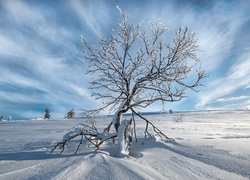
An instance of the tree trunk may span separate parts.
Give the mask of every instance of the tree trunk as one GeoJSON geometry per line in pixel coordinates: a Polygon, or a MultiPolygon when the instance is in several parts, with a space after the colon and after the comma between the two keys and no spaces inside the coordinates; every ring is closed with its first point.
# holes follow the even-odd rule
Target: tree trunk
{"type": "Polygon", "coordinates": [[[130,127],[132,120],[128,120],[126,119],[122,121],[121,124],[118,129],[118,152],[117,157],[124,157],[128,155],[130,153],[132,142],[133,129],[130,127]]]}
{"type": "Polygon", "coordinates": [[[120,112],[114,117],[115,119],[115,123],[114,126],[117,133],[118,131],[118,129],[120,125],[122,117],[122,113],[120,112]]]}
{"type": "Polygon", "coordinates": [[[112,119],[112,122],[114,125],[116,132],[118,132],[118,129],[121,123],[122,115],[128,111],[129,110],[128,106],[129,108],[129,102],[128,100],[124,100],[120,105],[116,112],[115,113],[112,119]]]}

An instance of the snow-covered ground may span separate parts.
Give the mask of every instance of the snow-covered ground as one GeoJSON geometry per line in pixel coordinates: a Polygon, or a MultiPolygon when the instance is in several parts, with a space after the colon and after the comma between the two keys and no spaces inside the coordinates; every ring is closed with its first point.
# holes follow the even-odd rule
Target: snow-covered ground
{"type": "MultiPolygon", "coordinates": [[[[133,147],[131,152],[131,156],[123,158],[116,158],[115,145],[105,145],[98,152],[93,152],[93,147],[82,145],[77,154],[74,153],[80,139],[73,141],[63,154],[59,154],[59,150],[51,154],[51,150],[56,143],[62,140],[64,134],[72,130],[72,127],[87,120],[32,120],[6,121],[0,122],[0,180],[23,179],[109,179],[115,180],[132,179],[193,179],[220,179],[231,180],[250,179],[250,111],[200,111],[198,112],[187,112],[170,114],[146,115],[146,118],[151,120],[167,135],[175,139],[177,142],[172,144],[158,141],[157,137],[152,139],[144,139],[143,134],[145,123],[141,120],[137,121],[137,130],[138,142],[133,142],[133,147]]],[[[105,117],[97,120],[97,127],[104,128],[112,118],[105,117]]]]}

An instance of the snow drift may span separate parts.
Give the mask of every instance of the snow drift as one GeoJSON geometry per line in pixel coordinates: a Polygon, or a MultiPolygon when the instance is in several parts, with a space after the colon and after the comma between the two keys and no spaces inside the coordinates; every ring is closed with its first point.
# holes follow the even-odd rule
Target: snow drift
{"type": "MultiPolygon", "coordinates": [[[[118,158],[115,149],[117,145],[107,144],[97,151],[93,151],[93,146],[81,146],[77,154],[74,154],[75,148],[79,141],[72,141],[66,148],[64,154],[59,154],[59,152],[51,153],[51,150],[57,142],[61,141],[64,135],[71,131],[74,126],[86,120],[79,119],[71,120],[42,120],[4,121],[0,123],[0,179],[6,180],[15,179],[107,179],[196,179],[250,179],[250,156],[249,152],[250,138],[250,111],[200,111],[196,112],[188,112],[169,114],[162,114],[146,115],[146,117],[154,122],[165,133],[176,140],[176,143],[167,143],[159,141],[157,137],[149,139],[143,138],[143,131],[145,127],[144,121],[137,121],[138,142],[134,142],[129,156],[118,158]]],[[[109,119],[105,117],[97,120],[98,127],[105,128],[109,119]]]]}

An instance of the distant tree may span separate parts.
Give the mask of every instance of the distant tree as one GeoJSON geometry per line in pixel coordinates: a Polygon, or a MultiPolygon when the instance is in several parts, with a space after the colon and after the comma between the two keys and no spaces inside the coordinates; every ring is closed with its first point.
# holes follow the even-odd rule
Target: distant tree
{"type": "Polygon", "coordinates": [[[74,109],[72,109],[67,113],[66,117],[67,119],[71,119],[75,117],[75,113],[74,109]]]}
{"type": "Polygon", "coordinates": [[[4,120],[3,119],[3,116],[0,116],[0,121],[4,120]]]}
{"type": "Polygon", "coordinates": [[[173,112],[171,108],[169,111],[169,114],[172,114],[173,112]]]}
{"type": "Polygon", "coordinates": [[[47,107],[45,110],[45,115],[44,119],[50,119],[51,117],[50,113],[50,109],[47,107]]]}
{"type": "MultiPolygon", "coordinates": [[[[84,113],[91,118],[103,110],[109,108],[110,112],[115,112],[110,124],[105,128],[105,133],[108,134],[113,124],[116,134],[110,134],[103,138],[102,133],[97,132],[95,126],[91,126],[83,125],[82,131],[76,131],[82,136],[87,137],[88,140],[98,148],[106,140],[112,137],[128,137],[129,135],[123,136],[123,133],[131,134],[131,131],[127,132],[132,122],[135,124],[134,114],[146,121],[145,136],[151,136],[148,130],[149,124],[155,132],[163,139],[172,141],[150,121],[137,112],[136,109],[141,108],[145,108],[158,101],[167,102],[172,102],[179,101],[186,97],[186,91],[192,90],[197,92],[202,85],[200,81],[208,75],[201,68],[201,62],[196,55],[198,48],[194,32],[189,33],[188,28],[181,28],[174,32],[175,37],[172,44],[166,43],[167,28],[161,19],[152,25],[149,31],[143,31],[140,22],[136,25],[128,20],[128,15],[123,13],[117,6],[123,21],[119,25],[120,30],[114,30],[110,37],[101,39],[98,47],[91,47],[83,37],[80,38],[85,48],[84,53],[84,57],[89,63],[88,74],[94,74],[91,84],[90,89],[93,90],[92,96],[103,102],[103,106],[97,109],[89,110],[85,110],[84,113]],[[124,128],[124,123],[121,123],[123,114],[129,111],[133,113],[131,120],[127,120],[127,127],[124,128]],[[98,139],[100,143],[96,144],[91,139],[98,139]],[[91,129],[93,133],[86,129],[87,127],[91,129]],[[122,130],[125,132],[118,132],[122,130]]],[[[61,144],[65,144],[74,136],[66,136],[70,138],[64,140],[61,144]]],[[[131,144],[124,139],[124,144],[131,144]]],[[[76,133],[70,133],[76,135],[76,133]]]]}

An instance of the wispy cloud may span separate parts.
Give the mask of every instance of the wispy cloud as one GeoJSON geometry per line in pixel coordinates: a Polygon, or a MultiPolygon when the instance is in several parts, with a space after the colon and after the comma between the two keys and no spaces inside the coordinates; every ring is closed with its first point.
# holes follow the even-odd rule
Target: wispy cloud
{"type": "MultiPolygon", "coordinates": [[[[207,87],[207,91],[197,94],[190,93],[192,103],[187,101],[175,103],[171,108],[180,109],[189,103],[188,107],[193,108],[196,98],[198,102],[195,107],[202,108],[213,107],[217,103],[228,103],[233,104],[240,101],[247,105],[250,94],[246,92],[250,86],[250,77],[249,70],[250,62],[249,45],[250,40],[248,35],[250,24],[249,10],[250,4],[245,1],[213,1],[197,3],[193,1],[131,1],[87,1],[83,0],[57,1],[42,1],[2,0],[0,4],[0,26],[0,103],[4,102],[5,106],[0,108],[1,112],[18,112],[19,116],[32,116],[36,111],[43,113],[43,106],[50,106],[59,115],[72,108],[84,108],[100,106],[100,103],[89,96],[88,83],[90,77],[84,74],[87,66],[82,57],[82,46],[79,38],[81,34],[88,39],[90,43],[97,44],[101,36],[109,36],[112,28],[117,28],[120,20],[119,13],[115,6],[118,5],[123,11],[127,11],[131,20],[137,22],[144,20],[144,27],[148,28],[151,22],[156,22],[159,18],[168,23],[170,29],[169,35],[177,28],[188,26],[191,31],[196,31],[201,51],[198,55],[203,62],[204,69],[211,73],[211,77],[204,81],[207,87]]],[[[161,102],[149,108],[154,110],[161,109],[161,102]]],[[[165,39],[172,43],[171,35],[165,39]]]]}
{"type": "Polygon", "coordinates": [[[103,1],[95,1],[91,2],[89,1],[73,0],[75,1],[70,1],[68,2],[70,7],[71,7],[73,12],[75,13],[77,18],[83,23],[85,27],[89,28],[89,29],[95,36],[99,38],[103,36],[104,35],[103,32],[105,26],[106,28],[108,24],[109,26],[111,16],[109,15],[110,9],[103,1]]]}
{"type": "MultiPolygon", "coordinates": [[[[235,91],[239,90],[243,90],[249,87],[250,81],[250,73],[249,69],[250,65],[250,53],[246,53],[240,56],[231,67],[228,72],[226,76],[222,78],[219,78],[215,81],[209,84],[210,86],[207,92],[203,93],[203,94],[200,99],[200,101],[197,105],[198,107],[200,106],[202,107],[223,99],[227,100],[222,97],[232,94],[234,94],[235,91]]],[[[245,98],[249,98],[249,96],[238,96],[240,97],[232,98],[227,99],[230,100],[238,100],[242,98],[245,99],[245,98]]]]}
{"type": "MultiPolygon", "coordinates": [[[[144,9],[140,9],[137,14],[146,17],[144,21],[150,21],[155,22],[160,17],[167,22],[170,28],[170,32],[180,27],[188,26],[191,31],[195,31],[198,39],[199,49],[202,51],[198,53],[199,58],[203,61],[202,67],[210,74],[209,78],[204,80],[205,85],[207,86],[206,91],[190,95],[197,98],[199,102],[196,104],[195,108],[218,108],[213,104],[221,102],[217,100],[223,100],[232,103],[236,101],[248,99],[250,97],[242,95],[241,89],[249,88],[250,81],[249,74],[250,61],[249,56],[248,41],[250,40],[247,35],[245,39],[239,38],[248,32],[249,26],[245,26],[250,20],[249,16],[246,16],[246,13],[249,9],[249,3],[221,1],[212,1],[208,3],[203,3],[199,5],[189,2],[184,2],[182,7],[171,1],[167,6],[159,6],[156,1],[156,4],[150,3],[144,9]],[[151,12],[155,5],[157,8],[157,13],[142,13],[145,12],[151,12]],[[224,96],[230,96],[227,98],[224,96]]],[[[244,101],[243,107],[246,102],[244,101]]]]}
{"type": "MultiPolygon", "coordinates": [[[[6,106],[12,107],[7,111],[14,111],[14,104],[30,103],[43,105],[50,104],[59,115],[59,111],[65,111],[70,107],[79,109],[85,106],[84,102],[86,98],[90,102],[86,84],[83,80],[83,64],[81,60],[81,50],[79,36],[80,38],[80,29],[77,33],[76,30],[56,22],[51,22],[51,19],[54,19],[54,14],[38,6],[32,6],[26,1],[1,1],[6,12],[5,17],[5,26],[0,31],[0,60],[0,83],[2,87],[0,90],[0,97],[1,101],[8,102],[5,107],[0,108],[1,112],[6,111],[6,106]],[[72,82],[76,84],[74,88],[71,87],[72,82]],[[15,88],[16,90],[10,91],[15,88]],[[74,42],[79,41],[79,43],[74,42]]],[[[34,113],[37,107],[33,106],[34,113]]]]}
{"type": "Polygon", "coordinates": [[[43,15],[35,10],[34,7],[30,6],[26,1],[21,1],[17,0],[9,1],[5,0],[1,2],[7,12],[6,16],[8,16],[7,18],[13,22],[13,21],[18,24],[25,24],[30,26],[33,24],[35,24],[40,21],[43,21],[43,15]],[[27,21],[28,20],[30,21],[27,21]]]}
{"type": "Polygon", "coordinates": [[[217,99],[216,102],[222,102],[235,101],[239,100],[248,99],[250,98],[250,96],[238,96],[240,97],[235,97],[223,98],[217,99]]]}

